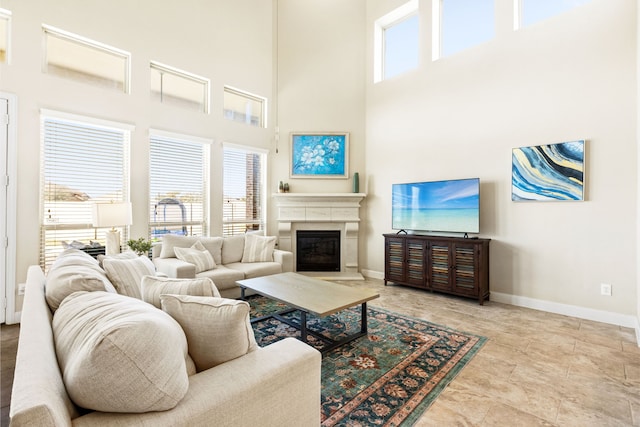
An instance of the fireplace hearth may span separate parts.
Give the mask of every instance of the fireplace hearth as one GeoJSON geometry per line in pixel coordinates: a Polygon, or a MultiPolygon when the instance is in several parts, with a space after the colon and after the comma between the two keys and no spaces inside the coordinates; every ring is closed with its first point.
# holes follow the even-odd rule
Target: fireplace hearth
{"type": "Polygon", "coordinates": [[[296,271],[329,271],[340,272],[340,231],[328,230],[298,230],[296,233],[296,271]]]}

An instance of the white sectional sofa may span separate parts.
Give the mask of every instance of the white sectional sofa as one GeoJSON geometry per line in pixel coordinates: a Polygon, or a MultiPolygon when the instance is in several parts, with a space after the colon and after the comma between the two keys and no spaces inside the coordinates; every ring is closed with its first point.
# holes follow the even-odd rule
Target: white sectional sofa
{"type": "Polygon", "coordinates": [[[276,238],[264,236],[252,233],[227,237],[203,237],[164,235],[161,244],[155,244],[152,249],[152,259],[158,271],[172,278],[201,278],[208,277],[214,282],[222,297],[231,298],[240,298],[240,289],[236,281],[251,278],[293,271],[293,256],[291,252],[275,249],[276,238]],[[199,263],[197,259],[189,259],[188,254],[183,254],[181,260],[175,248],[190,249],[197,255],[193,247],[199,242],[207,251],[213,260],[213,264],[199,263]]]}
{"type": "Polygon", "coordinates": [[[247,302],[221,298],[209,279],[179,280],[143,275],[141,289],[123,285],[123,281],[137,281],[140,274],[147,272],[151,262],[144,256],[105,264],[106,273],[88,254],[72,249],[45,275],[39,266],[30,266],[27,276],[10,410],[11,426],[212,426],[320,426],[320,379],[321,357],[318,351],[296,339],[288,338],[262,348],[256,346],[249,320],[247,302]],[[222,352],[228,361],[210,360],[211,353],[222,352]],[[239,355],[228,356],[235,348],[241,350],[239,355]],[[129,295],[138,291],[144,301],[129,295]],[[232,328],[234,336],[228,336],[225,331],[232,328]],[[162,310],[156,307],[160,300],[162,310]]]}

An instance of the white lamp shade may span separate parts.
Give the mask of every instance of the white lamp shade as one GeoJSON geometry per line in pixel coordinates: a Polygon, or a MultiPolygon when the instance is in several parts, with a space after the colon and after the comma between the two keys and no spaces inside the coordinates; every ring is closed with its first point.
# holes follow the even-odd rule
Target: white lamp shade
{"type": "Polygon", "coordinates": [[[93,226],[98,228],[105,227],[127,226],[132,224],[132,208],[130,202],[119,202],[115,203],[102,203],[93,205],[93,226]]]}

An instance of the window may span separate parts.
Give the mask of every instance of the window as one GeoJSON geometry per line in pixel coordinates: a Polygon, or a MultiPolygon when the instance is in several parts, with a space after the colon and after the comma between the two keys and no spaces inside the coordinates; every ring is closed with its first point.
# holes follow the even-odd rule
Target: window
{"type": "Polygon", "coordinates": [[[494,0],[435,0],[434,5],[434,27],[439,29],[438,33],[434,39],[434,45],[433,60],[448,56],[481,43],[491,40],[495,35],[494,0]]]}
{"type": "Polygon", "coordinates": [[[11,19],[11,12],[7,10],[0,8],[0,63],[9,63],[9,54],[11,19]]]}
{"type": "Polygon", "coordinates": [[[244,233],[248,230],[257,230],[264,229],[265,220],[266,174],[266,151],[230,144],[224,144],[223,175],[223,235],[227,236],[244,233]]]}
{"type": "Polygon", "coordinates": [[[590,2],[592,0],[515,0],[515,29],[530,25],[549,18],[590,2]]]}
{"type": "Polygon", "coordinates": [[[149,180],[150,196],[150,235],[152,240],[158,240],[165,234],[190,235],[205,236],[208,232],[208,197],[210,140],[191,136],[180,135],[152,129],[150,133],[150,176],[149,180]]]}
{"type": "Polygon", "coordinates": [[[174,105],[198,111],[205,113],[209,113],[209,91],[210,83],[209,79],[202,77],[155,62],[150,62],[151,95],[162,103],[174,105]]]}
{"type": "MultiPolygon", "coordinates": [[[[93,228],[92,207],[94,203],[120,202],[129,200],[129,148],[132,126],[47,110],[41,112],[41,192],[40,196],[42,217],[41,222],[41,243],[40,264],[45,269],[53,262],[66,245],[78,246],[89,245],[93,241],[105,245],[105,235],[103,230],[93,228]]],[[[121,243],[128,239],[128,227],[120,227],[121,243]]]]}
{"type": "Polygon", "coordinates": [[[45,73],[128,93],[130,92],[130,53],[47,25],[43,25],[45,48],[43,64],[43,69],[45,73]]]}
{"type": "Polygon", "coordinates": [[[374,82],[378,82],[417,68],[419,63],[419,29],[418,0],[411,0],[404,5],[396,9],[375,22],[374,45],[374,82]]]}
{"type": "Polygon", "coordinates": [[[224,116],[226,119],[247,124],[253,126],[262,127],[266,127],[266,98],[261,97],[225,85],[224,90],[224,116]]]}

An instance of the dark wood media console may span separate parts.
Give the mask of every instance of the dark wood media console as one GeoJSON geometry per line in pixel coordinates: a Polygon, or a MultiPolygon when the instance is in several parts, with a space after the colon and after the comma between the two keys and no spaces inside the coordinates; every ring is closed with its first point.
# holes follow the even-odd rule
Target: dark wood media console
{"type": "Polygon", "coordinates": [[[489,247],[490,239],[449,237],[401,234],[384,234],[385,240],[385,272],[384,283],[391,282],[423,289],[478,299],[479,304],[483,305],[485,299],[489,300],[489,247]]]}

